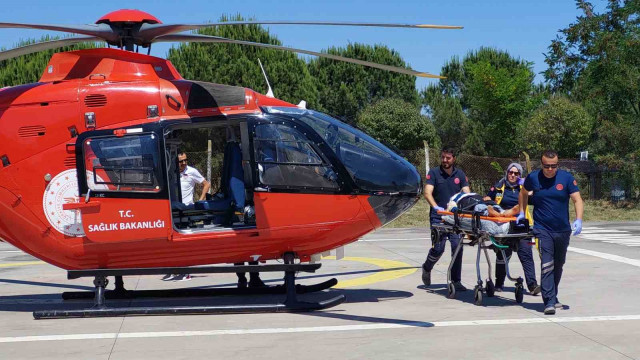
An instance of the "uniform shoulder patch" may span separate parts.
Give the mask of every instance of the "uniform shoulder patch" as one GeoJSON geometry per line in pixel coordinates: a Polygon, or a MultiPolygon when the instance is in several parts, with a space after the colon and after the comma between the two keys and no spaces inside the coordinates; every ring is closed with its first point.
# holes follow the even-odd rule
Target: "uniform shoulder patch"
{"type": "Polygon", "coordinates": [[[426,178],[428,181],[431,177],[431,175],[429,174],[427,174],[426,178]]]}
{"type": "Polygon", "coordinates": [[[557,190],[562,191],[564,188],[562,184],[557,184],[556,187],[557,190]]]}
{"type": "Polygon", "coordinates": [[[454,183],[457,184],[455,185],[460,184],[460,178],[457,178],[457,176],[454,180],[454,183]]]}
{"type": "Polygon", "coordinates": [[[577,186],[577,182],[574,178],[573,183],[573,185],[577,186]]]}
{"type": "Polygon", "coordinates": [[[490,191],[495,191],[495,187],[492,186],[490,189],[490,191]]]}

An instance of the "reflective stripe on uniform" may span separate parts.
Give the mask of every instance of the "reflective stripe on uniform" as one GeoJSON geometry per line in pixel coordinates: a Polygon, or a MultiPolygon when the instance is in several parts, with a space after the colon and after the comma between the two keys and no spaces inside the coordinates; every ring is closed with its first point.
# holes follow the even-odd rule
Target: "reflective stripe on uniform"
{"type": "Polygon", "coordinates": [[[554,260],[553,260],[546,263],[543,263],[541,267],[542,269],[542,274],[545,274],[554,270],[554,260]]]}

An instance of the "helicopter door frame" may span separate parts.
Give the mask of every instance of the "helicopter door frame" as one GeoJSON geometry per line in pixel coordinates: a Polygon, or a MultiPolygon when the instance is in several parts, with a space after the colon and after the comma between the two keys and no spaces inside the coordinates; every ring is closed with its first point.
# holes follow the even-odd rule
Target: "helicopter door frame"
{"type": "Polygon", "coordinates": [[[75,145],[79,196],[78,202],[65,205],[66,210],[77,210],[81,214],[84,233],[89,240],[96,242],[112,242],[150,240],[166,240],[171,232],[171,215],[165,167],[164,142],[161,128],[153,123],[134,127],[105,130],[86,131],[78,136],[75,145]]]}
{"type": "MultiPolygon", "coordinates": [[[[167,161],[166,172],[167,183],[175,185],[168,194],[171,201],[174,231],[184,235],[196,234],[255,228],[254,210],[246,210],[254,207],[252,172],[250,166],[248,125],[249,119],[246,113],[230,115],[195,118],[187,122],[183,121],[167,121],[162,123],[165,145],[165,158],[174,160],[167,161]],[[167,135],[177,130],[195,130],[198,129],[225,129],[225,146],[230,141],[238,143],[241,149],[242,156],[241,160],[245,195],[245,212],[240,216],[238,221],[228,222],[216,222],[227,215],[229,211],[203,208],[197,209],[198,201],[193,202],[196,208],[179,208],[182,204],[179,166],[177,162],[177,154],[170,148],[185,150],[185,147],[179,147],[183,140],[175,140],[167,135]],[[229,128],[240,131],[230,137],[229,128]],[[201,222],[198,227],[193,224],[201,222]]],[[[223,157],[222,168],[229,159],[224,158],[224,149],[217,149],[223,157]]],[[[212,194],[208,201],[215,200],[217,194],[212,194]]],[[[219,177],[210,179],[215,183],[223,178],[219,177]]],[[[210,141],[215,136],[220,136],[220,134],[210,134],[210,141]]],[[[201,170],[204,168],[195,166],[201,170]]],[[[235,215],[241,215],[237,211],[235,215]]],[[[217,189],[219,193],[222,189],[217,189]]]]}

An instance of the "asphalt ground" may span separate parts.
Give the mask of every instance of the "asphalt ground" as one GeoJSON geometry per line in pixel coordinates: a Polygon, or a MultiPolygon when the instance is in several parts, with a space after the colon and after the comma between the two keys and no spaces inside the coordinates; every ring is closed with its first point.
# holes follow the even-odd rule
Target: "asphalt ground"
{"type": "MultiPolygon", "coordinates": [[[[566,307],[553,316],[544,316],[541,297],[525,294],[523,304],[515,303],[512,283],[507,281],[505,291],[491,298],[485,297],[482,306],[474,305],[473,291],[460,292],[455,299],[447,299],[446,272],[450,257],[448,248],[432,272],[433,285],[427,288],[422,285],[419,268],[430,245],[427,229],[382,229],[346,247],[344,260],[323,259],[321,269],[315,274],[299,274],[299,284],[313,284],[336,276],[340,282],[336,289],[300,296],[307,300],[323,300],[339,294],[346,295],[347,301],[331,309],[308,313],[194,315],[34,320],[32,314],[35,310],[83,308],[92,306],[92,301],[61,301],[60,293],[64,291],[93,290],[92,279],[67,280],[65,271],[42,262],[0,242],[0,359],[261,359],[290,358],[319,359],[495,359],[499,358],[536,359],[640,359],[640,291],[636,285],[640,269],[640,247],[607,241],[608,237],[618,239],[621,231],[631,238],[640,235],[640,222],[628,223],[589,223],[584,226],[590,236],[572,238],[558,298],[566,307]]],[[[235,286],[235,274],[220,275],[198,275],[188,282],[164,282],[157,276],[125,276],[125,287],[129,289],[149,289],[235,286]]],[[[284,296],[259,296],[251,299],[227,296],[210,299],[107,301],[107,305],[137,306],[263,303],[283,300],[284,296]]],[[[476,283],[475,262],[477,247],[464,247],[463,282],[470,290],[476,283]]],[[[281,274],[262,274],[268,284],[281,283],[281,274]]],[[[510,263],[513,276],[523,274],[515,255],[510,263]]],[[[487,268],[483,258],[481,269],[485,279],[487,268]]],[[[539,258],[534,256],[539,280],[539,258]]]]}

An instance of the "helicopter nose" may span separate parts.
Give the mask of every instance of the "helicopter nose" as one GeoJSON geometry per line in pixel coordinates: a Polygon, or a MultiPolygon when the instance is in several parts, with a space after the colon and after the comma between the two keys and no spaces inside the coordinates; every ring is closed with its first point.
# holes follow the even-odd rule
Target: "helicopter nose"
{"type": "Polygon", "coordinates": [[[374,192],[368,199],[369,204],[373,209],[382,226],[392,221],[410,209],[419,199],[422,193],[422,181],[416,168],[412,165],[408,163],[404,163],[401,169],[395,169],[394,176],[405,180],[399,183],[393,182],[397,191],[393,192],[374,192]]]}

